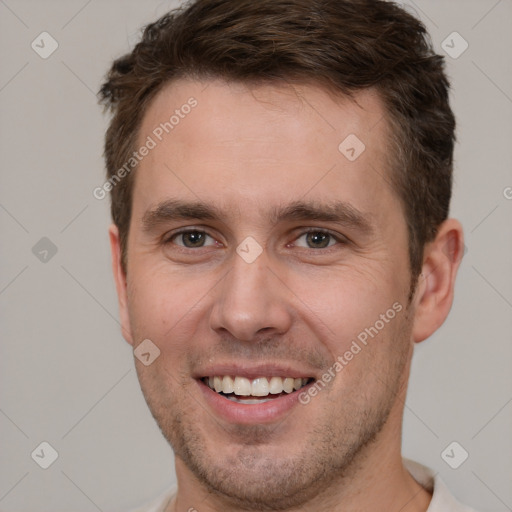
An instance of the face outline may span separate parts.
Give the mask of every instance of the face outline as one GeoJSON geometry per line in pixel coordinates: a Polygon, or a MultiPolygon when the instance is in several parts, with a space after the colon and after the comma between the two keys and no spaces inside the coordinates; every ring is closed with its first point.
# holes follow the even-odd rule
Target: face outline
{"type": "Polygon", "coordinates": [[[135,347],[148,338],[160,349],[160,356],[149,367],[135,361],[140,382],[149,407],[176,454],[178,479],[189,478],[220,498],[247,507],[302,505],[364,459],[399,450],[402,412],[413,342],[426,338],[443,322],[450,308],[463,231],[456,222],[448,220],[426,252],[423,279],[410,306],[407,302],[410,284],[406,223],[399,201],[386,180],[387,125],[378,95],[371,90],[356,94],[356,101],[330,96],[319,87],[260,86],[181,80],[166,86],[151,104],[143,120],[139,138],[141,142],[193,96],[198,103],[140,163],[135,176],[132,217],[128,240],[127,276],[120,270],[119,241],[115,226],[111,228],[112,253],[124,336],[135,347]],[[244,415],[240,405],[218,405],[225,400],[201,383],[200,376],[227,375],[309,377],[318,382],[333,367],[336,375],[304,406],[297,399],[277,408],[254,406],[263,412],[244,415]],[[162,219],[170,200],[206,205],[221,212],[216,218],[162,219]],[[311,206],[322,210],[338,201],[350,206],[339,220],[312,219],[311,206]],[[353,162],[339,151],[339,144],[354,133],[366,146],[353,162]],[[207,234],[205,248],[176,246],[192,241],[178,236],[178,231],[193,229],[207,234]],[[258,246],[241,244],[250,236],[263,250],[250,264],[236,249],[241,247],[253,252],[258,246]],[[346,355],[364,330],[376,331],[349,361],[346,355]],[[306,235],[309,230],[332,233],[333,238],[306,235]],[[357,211],[367,227],[350,214],[357,211]]]}

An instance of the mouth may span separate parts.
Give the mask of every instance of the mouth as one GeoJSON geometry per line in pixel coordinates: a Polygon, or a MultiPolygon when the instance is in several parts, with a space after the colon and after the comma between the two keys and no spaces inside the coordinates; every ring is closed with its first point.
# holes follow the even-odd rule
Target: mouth
{"type": "Polygon", "coordinates": [[[206,386],[223,398],[236,403],[248,405],[254,405],[267,403],[298,391],[307,386],[314,381],[314,378],[294,377],[282,377],[278,376],[268,377],[260,377],[252,379],[241,376],[221,375],[223,376],[207,376],[200,379],[206,386]]]}

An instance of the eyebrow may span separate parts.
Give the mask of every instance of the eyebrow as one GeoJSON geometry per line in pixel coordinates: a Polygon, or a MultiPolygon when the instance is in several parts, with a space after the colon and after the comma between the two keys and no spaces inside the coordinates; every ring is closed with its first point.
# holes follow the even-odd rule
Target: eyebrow
{"type": "Polygon", "coordinates": [[[149,232],[163,224],[173,221],[180,220],[190,220],[194,219],[201,220],[218,220],[221,216],[217,208],[202,202],[191,202],[174,199],[169,199],[160,203],[155,207],[145,212],[142,219],[143,230],[149,232]]]}
{"type": "MultiPolygon", "coordinates": [[[[336,223],[356,230],[366,235],[374,233],[374,227],[369,217],[349,203],[341,201],[334,201],[327,203],[315,201],[295,201],[283,206],[274,207],[267,216],[272,225],[287,221],[319,221],[336,223]]],[[[162,202],[144,213],[142,220],[143,231],[150,232],[164,224],[179,220],[203,220],[222,221],[228,216],[226,212],[213,205],[198,201],[193,202],[176,199],[170,199],[162,202]]]]}
{"type": "Polygon", "coordinates": [[[374,227],[369,217],[349,203],[341,201],[334,201],[327,203],[322,203],[314,201],[295,201],[284,207],[275,207],[270,216],[271,222],[275,224],[284,221],[319,221],[336,223],[359,231],[364,234],[369,235],[374,232],[374,227]]]}

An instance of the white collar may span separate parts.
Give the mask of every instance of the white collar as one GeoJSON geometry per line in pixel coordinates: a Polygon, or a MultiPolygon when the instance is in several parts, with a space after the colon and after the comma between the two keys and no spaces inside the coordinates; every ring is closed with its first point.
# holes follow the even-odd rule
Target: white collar
{"type": "Polygon", "coordinates": [[[429,492],[432,493],[432,498],[429,506],[426,512],[475,512],[474,510],[458,502],[449,491],[439,475],[429,468],[409,459],[403,458],[404,465],[414,479],[429,492]]]}

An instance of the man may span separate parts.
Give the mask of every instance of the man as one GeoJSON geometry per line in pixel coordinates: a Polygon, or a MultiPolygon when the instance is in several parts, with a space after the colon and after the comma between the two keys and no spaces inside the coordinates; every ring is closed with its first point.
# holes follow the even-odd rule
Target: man
{"type": "Polygon", "coordinates": [[[442,59],[433,53],[423,24],[391,2],[371,0],[197,0],[149,25],[134,51],[115,62],[101,90],[102,101],[114,114],[104,143],[108,177],[104,190],[111,192],[113,222],[110,235],[123,335],[133,347],[139,380],[150,410],[175,453],[177,488],[145,510],[206,512],[235,510],[444,512],[466,511],[427,468],[401,458],[402,418],[413,346],[432,335],[445,321],[452,304],[455,278],[462,257],[463,233],[460,223],[448,217],[451,192],[454,125],[442,59]]]}

